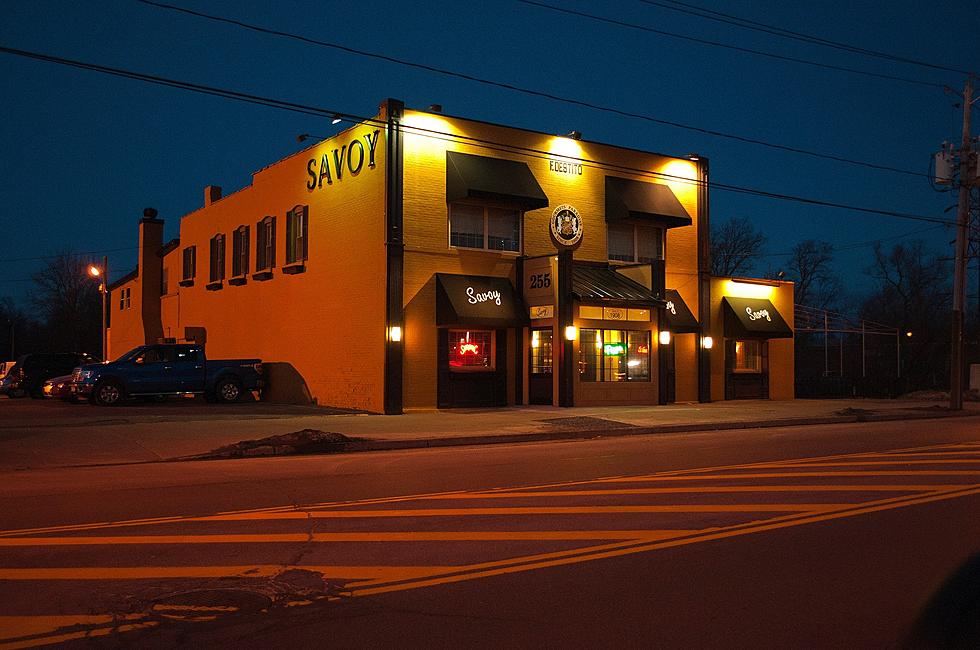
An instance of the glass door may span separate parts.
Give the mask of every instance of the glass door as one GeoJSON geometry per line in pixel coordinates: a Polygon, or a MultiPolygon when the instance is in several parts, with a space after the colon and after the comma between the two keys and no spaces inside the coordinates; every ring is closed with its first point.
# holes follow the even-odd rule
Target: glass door
{"type": "Polygon", "coordinates": [[[554,385],[553,380],[553,328],[533,328],[531,332],[529,378],[529,404],[553,404],[554,385]]]}

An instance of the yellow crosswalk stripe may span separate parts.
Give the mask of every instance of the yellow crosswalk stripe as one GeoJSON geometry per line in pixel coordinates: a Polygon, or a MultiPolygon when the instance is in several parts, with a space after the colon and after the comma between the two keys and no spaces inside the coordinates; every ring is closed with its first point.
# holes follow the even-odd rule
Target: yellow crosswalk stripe
{"type": "Polygon", "coordinates": [[[463,541],[549,541],[651,539],[662,539],[689,534],[696,531],[681,529],[639,530],[574,530],[506,531],[381,531],[314,533],[309,535],[305,533],[174,535],[30,537],[0,539],[0,547],[77,546],[106,545],[207,544],[301,543],[378,542],[463,541]]]}

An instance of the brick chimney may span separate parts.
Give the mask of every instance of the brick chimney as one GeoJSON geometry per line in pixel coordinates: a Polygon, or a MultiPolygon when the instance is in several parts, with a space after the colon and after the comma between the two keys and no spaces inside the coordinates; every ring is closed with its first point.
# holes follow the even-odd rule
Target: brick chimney
{"type": "Polygon", "coordinates": [[[139,300],[144,333],[144,342],[154,343],[163,336],[160,304],[163,266],[163,259],[157,254],[163,244],[164,221],[157,218],[157,211],[152,208],[145,208],[139,224],[139,244],[138,271],[140,296],[139,300]]]}
{"type": "Polygon", "coordinates": [[[222,199],[222,187],[210,185],[204,188],[204,207],[208,207],[212,203],[222,199]]]}

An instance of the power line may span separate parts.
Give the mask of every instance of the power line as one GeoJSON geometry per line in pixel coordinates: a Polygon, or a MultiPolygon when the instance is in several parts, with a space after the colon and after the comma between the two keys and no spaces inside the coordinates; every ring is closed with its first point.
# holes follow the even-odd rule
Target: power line
{"type": "MultiPolygon", "coordinates": [[[[52,255],[29,257],[4,259],[0,260],[0,264],[29,261],[45,261],[57,258],[60,255],[57,253],[52,255]]],[[[89,255],[96,255],[114,252],[133,250],[138,250],[138,247],[125,247],[121,248],[97,250],[74,253],[70,252],[71,255],[78,257],[89,255]]]]}
{"type": "MultiPolygon", "coordinates": [[[[338,115],[384,126],[385,122],[372,117],[364,117],[296,103],[245,93],[114,68],[0,46],[1,52],[92,71],[213,96],[321,117],[334,117],[338,115]]],[[[949,225],[953,222],[938,218],[899,212],[850,205],[818,199],[777,193],[712,181],[709,186],[717,189],[775,199],[855,211],[871,214],[949,225]]],[[[549,152],[426,129],[418,127],[408,127],[408,129],[438,137],[462,139],[491,148],[506,147],[513,151],[529,152],[539,156],[552,156],[549,152]]],[[[672,178],[669,174],[653,173],[646,170],[570,156],[561,157],[642,175],[672,178]]],[[[690,178],[673,177],[678,182],[697,183],[690,178]]]]}
{"type": "Polygon", "coordinates": [[[508,83],[495,81],[430,65],[417,63],[278,30],[271,29],[240,21],[150,0],[135,0],[146,5],[177,12],[266,34],[278,36],[333,49],[360,56],[381,60],[398,65],[422,70],[533,96],[662,125],[802,155],[874,169],[919,177],[928,177],[928,174],[813,151],[691,125],[606,106],[523,87],[508,83]]]}
{"type": "Polygon", "coordinates": [[[776,26],[705,8],[677,0],[666,0],[662,2],[651,0],[638,0],[646,4],[711,20],[787,38],[881,59],[967,75],[972,73],[969,71],[851,45],[776,26]]]}
{"type": "MultiPolygon", "coordinates": [[[[954,222],[940,224],[934,225],[893,236],[853,243],[845,246],[833,246],[833,252],[849,251],[890,241],[903,239],[915,235],[955,225],[954,222]]],[[[791,257],[796,253],[790,252],[781,252],[779,253],[761,253],[749,255],[752,257],[760,258],[775,257],[791,257]]]]}
{"type": "Polygon", "coordinates": [[[538,7],[552,11],[589,19],[595,21],[709,46],[715,47],[816,67],[912,84],[929,87],[944,88],[944,84],[873,72],[850,67],[831,64],[739,46],[650,27],[627,22],[531,0],[515,0],[523,4],[538,7]]]}

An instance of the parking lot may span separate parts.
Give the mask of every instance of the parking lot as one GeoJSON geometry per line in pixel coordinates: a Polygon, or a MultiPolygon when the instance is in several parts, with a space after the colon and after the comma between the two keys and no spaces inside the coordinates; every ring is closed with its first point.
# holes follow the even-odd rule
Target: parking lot
{"type": "Polygon", "coordinates": [[[143,422],[184,421],[241,418],[270,418],[346,414],[356,412],[311,405],[295,405],[261,402],[253,399],[232,404],[219,404],[207,403],[201,396],[187,397],[171,397],[159,401],[153,400],[144,401],[130,400],[118,406],[108,407],[94,406],[83,400],[73,403],[56,399],[10,398],[0,395],[0,429],[60,426],[76,426],[110,422],[143,422]]]}

